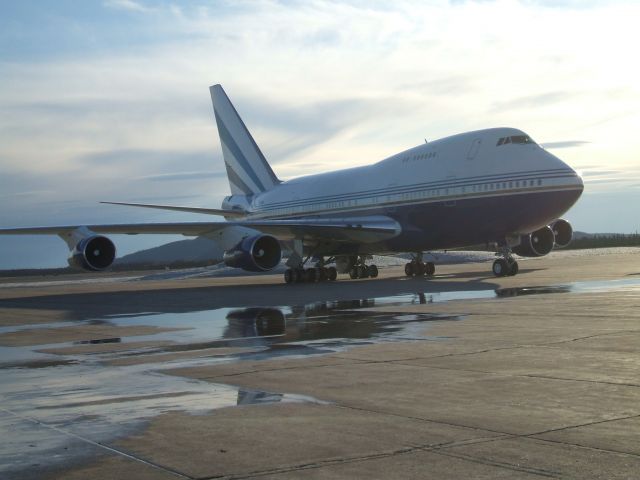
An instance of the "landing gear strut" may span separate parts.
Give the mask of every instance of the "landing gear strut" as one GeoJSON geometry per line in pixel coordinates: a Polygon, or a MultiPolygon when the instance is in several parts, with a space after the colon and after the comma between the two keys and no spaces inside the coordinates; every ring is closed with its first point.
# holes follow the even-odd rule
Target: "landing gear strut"
{"type": "Polygon", "coordinates": [[[495,255],[503,257],[495,260],[492,267],[493,274],[497,277],[508,276],[513,276],[517,274],[519,270],[518,262],[512,257],[511,253],[511,249],[508,247],[501,247],[495,255]]]}
{"type": "Polygon", "coordinates": [[[435,272],[435,267],[434,263],[430,262],[423,262],[423,256],[422,252],[418,252],[413,260],[405,265],[405,273],[408,277],[421,276],[433,276],[435,272]]]}
{"type": "Polygon", "coordinates": [[[350,277],[351,279],[370,278],[376,278],[379,272],[377,266],[373,264],[371,265],[366,265],[365,263],[366,257],[360,256],[349,272],[350,277]]]}

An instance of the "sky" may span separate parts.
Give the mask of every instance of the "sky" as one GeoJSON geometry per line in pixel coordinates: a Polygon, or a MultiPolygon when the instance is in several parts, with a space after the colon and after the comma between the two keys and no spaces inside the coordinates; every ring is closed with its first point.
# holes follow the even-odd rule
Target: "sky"
{"type": "MultiPolygon", "coordinates": [[[[447,1],[184,1],[111,0],[101,1],[4,1],[0,18],[0,227],[99,223],[205,221],[215,219],[199,215],[102,205],[97,202],[107,200],[217,207],[229,191],[208,90],[209,85],[221,83],[279,177],[284,179],[374,162],[424,141],[470,130],[502,126],[519,127],[582,174],[586,192],[566,217],[579,231],[632,233],[640,230],[640,162],[635,144],[640,123],[640,64],[638,60],[640,1],[455,0],[447,1]]],[[[56,237],[0,237],[0,268],[65,266],[68,247],[56,237]]],[[[165,236],[113,236],[120,255],[180,238],[165,236]]]]}

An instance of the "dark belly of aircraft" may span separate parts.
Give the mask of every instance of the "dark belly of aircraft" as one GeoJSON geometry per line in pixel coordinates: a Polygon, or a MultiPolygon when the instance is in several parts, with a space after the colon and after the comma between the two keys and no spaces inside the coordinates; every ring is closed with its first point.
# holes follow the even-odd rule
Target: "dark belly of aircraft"
{"type": "Polygon", "coordinates": [[[403,233],[399,236],[386,243],[393,250],[401,251],[446,249],[502,240],[507,235],[517,233],[527,233],[547,224],[563,215],[577,200],[581,193],[581,189],[550,192],[537,192],[505,196],[488,197],[458,200],[454,202],[442,202],[398,208],[391,216],[403,226],[403,233]]]}

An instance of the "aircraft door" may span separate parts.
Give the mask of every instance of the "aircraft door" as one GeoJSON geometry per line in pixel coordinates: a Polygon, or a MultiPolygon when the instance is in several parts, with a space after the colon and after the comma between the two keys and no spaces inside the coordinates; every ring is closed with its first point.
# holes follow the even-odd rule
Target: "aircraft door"
{"type": "Polygon", "coordinates": [[[482,143],[482,139],[478,138],[474,139],[471,145],[467,154],[467,160],[473,160],[476,156],[482,143]]]}

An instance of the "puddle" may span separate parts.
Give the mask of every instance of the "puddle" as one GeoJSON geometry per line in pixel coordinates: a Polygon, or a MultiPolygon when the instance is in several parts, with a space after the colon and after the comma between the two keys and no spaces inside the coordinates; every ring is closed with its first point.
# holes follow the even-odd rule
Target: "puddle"
{"type": "Polygon", "coordinates": [[[152,418],[161,414],[175,411],[204,414],[216,409],[246,405],[276,403],[324,403],[310,397],[281,393],[251,390],[151,372],[141,367],[111,368],[92,365],[76,365],[50,368],[46,374],[37,370],[14,369],[2,373],[0,420],[0,429],[3,433],[3,441],[0,447],[0,475],[24,471],[35,463],[46,463],[49,467],[64,464],[87,455],[86,449],[68,448],[76,440],[98,443],[110,442],[119,437],[128,435],[142,427],[152,418]]]}

